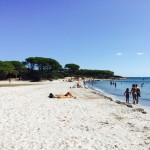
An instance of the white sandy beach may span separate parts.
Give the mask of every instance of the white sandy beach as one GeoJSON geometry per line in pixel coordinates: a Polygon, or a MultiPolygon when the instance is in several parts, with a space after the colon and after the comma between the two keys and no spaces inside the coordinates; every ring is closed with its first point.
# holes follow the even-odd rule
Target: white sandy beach
{"type": "MultiPolygon", "coordinates": [[[[58,81],[35,83],[23,82],[17,81],[19,82],[12,81],[11,84],[22,83],[35,84],[35,85],[11,87],[0,87],[0,150],[114,150],[150,150],[150,113],[148,109],[146,114],[136,111],[134,111],[136,107],[130,108],[124,105],[118,104],[97,94],[90,89],[80,88],[71,88],[76,82],[69,82],[58,80],[58,81]],[[64,94],[70,90],[77,99],[64,99],[50,98],[48,97],[49,93],[60,94],[64,94]]],[[[0,84],[8,84],[8,82],[0,82],[0,84]]]]}

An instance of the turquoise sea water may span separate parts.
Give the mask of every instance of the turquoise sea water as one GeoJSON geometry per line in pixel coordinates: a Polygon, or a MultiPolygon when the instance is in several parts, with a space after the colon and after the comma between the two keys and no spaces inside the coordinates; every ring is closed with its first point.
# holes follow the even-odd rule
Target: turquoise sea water
{"type": "MultiPolygon", "coordinates": [[[[141,93],[141,97],[139,99],[139,104],[147,107],[150,108],[150,77],[129,77],[124,80],[112,80],[112,82],[116,83],[116,88],[114,84],[111,85],[110,82],[110,80],[105,80],[95,81],[93,82],[89,81],[87,82],[88,86],[92,87],[93,88],[98,91],[102,92],[103,94],[111,96],[113,98],[118,99],[122,101],[125,101],[125,98],[124,93],[127,87],[128,88],[131,90],[132,84],[138,84],[139,88],[140,86],[141,93]],[[141,86],[142,82],[144,84],[143,87],[141,86]]],[[[130,95],[130,103],[132,103],[133,102],[132,95],[130,95]]]]}

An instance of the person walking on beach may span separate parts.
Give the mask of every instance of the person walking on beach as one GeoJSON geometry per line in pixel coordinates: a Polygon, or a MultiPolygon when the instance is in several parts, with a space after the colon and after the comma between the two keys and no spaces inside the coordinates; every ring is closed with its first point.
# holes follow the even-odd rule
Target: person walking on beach
{"type": "Polygon", "coordinates": [[[125,97],[126,95],[126,103],[130,104],[129,103],[129,97],[130,93],[129,88],[126,88],[125,92],[124,93],[125,97]]]}
{"type": "Polygon", "coordinates": [[[133,84],[131,90],[130,95],[132,93],[133,100],[133,104],[136,104],[137,102],[137,93],[135,84],[133,84]]]}
{"type": "Polygon", "coordinates": [[[11,83],[11,77],[9,77],[9,83],[11,83]]]}

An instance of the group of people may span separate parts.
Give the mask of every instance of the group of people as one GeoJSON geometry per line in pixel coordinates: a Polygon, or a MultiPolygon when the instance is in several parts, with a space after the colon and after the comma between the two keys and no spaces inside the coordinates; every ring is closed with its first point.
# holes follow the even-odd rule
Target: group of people
{"type": "Polygon", "coordinates": [[[133,104],[138,104],[139,100],[140,95],[141,97],[140,93],[140,89],[137,84],[133,84],[130,92],[129,88],[126,89],[124,93],[124,94],[126,97],[126,103],[129,103],[129,99],[131,93],[132,94],[133,100],[133,104]]]}
{"type": "Polygon", "coordinates": [[[115,85],[115,89],[117,85],[115,81],[114,83],[111,79],[110,84],[111,85],[115,85]]]}

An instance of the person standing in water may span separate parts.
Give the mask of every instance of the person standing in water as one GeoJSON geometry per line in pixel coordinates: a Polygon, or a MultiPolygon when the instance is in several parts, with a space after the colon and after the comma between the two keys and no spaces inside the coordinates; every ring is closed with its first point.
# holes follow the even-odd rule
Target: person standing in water
{"type": "Polygon", "coordinates": [[[135,85],[136,89],[137,96],[136,100],[136,104],[138,104],[139,100],[139,97],[141,97],[140,93],[140,89],[137,84],[135,85]]]}
{"type": "Polygon", "coordinates": [[[129,88],[126,88],[125,92],[124,93],[125,97],[126,95],[126,103],[130,104],[129,103],[129,97],[130,93],[129,88]]]}
{"type": "Polygon", "coordinates": [[[136,104],[137,102],[137,93],[135,84],[133,84],[131,90],[130,95],[132,93],[133,100],[133,104],[136,104]]]}

